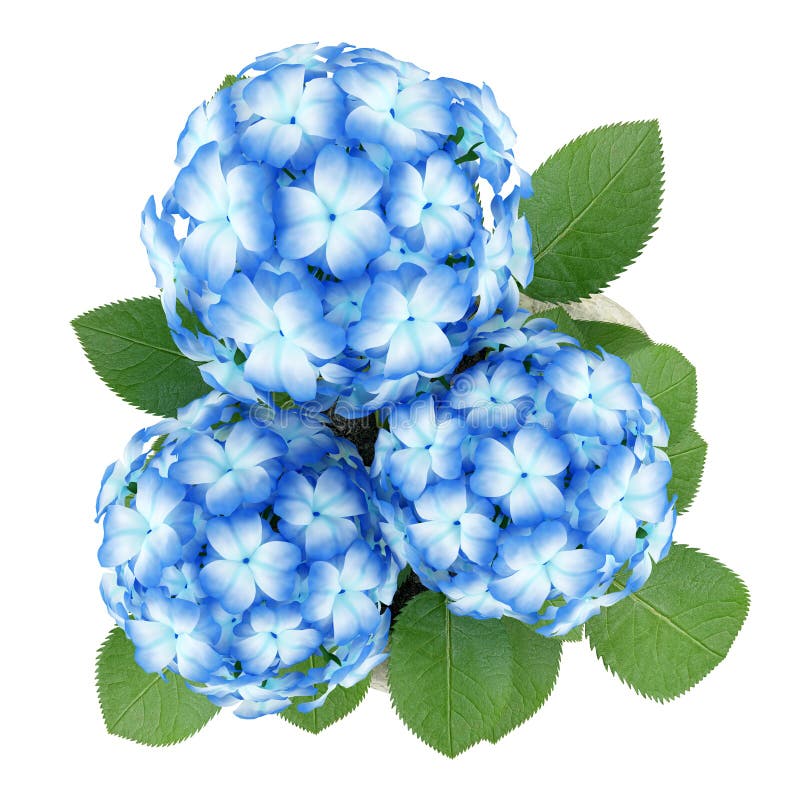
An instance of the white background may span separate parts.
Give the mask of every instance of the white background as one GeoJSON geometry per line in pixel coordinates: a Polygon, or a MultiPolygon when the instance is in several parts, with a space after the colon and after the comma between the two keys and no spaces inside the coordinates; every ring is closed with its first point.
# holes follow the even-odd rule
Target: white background
{"type": "Polygon", "coordinates": [[[344,2],[162,2],[28,3],[3,12],[2,33],[2,382],[2,707],[4,795],[25,798],[76,790],[82,798],[342,796],[565,797],[618,795],[650,797],[796,796],[798,515],[797,248],[798,185],[797,60],[788,3],[592,3],[344,2]],[[174,144],[187,115],[221,80],[260,53],[315,39],[378,47],[441,74],[490,84],[520,135],[516,154],[530,170],[567,140],[602,123],[657,117],[662,126],[666,163],[666,189],[660,228],[636,265],[608,293],[634,311],[654,338],[677,345],[698,367],[700,392],[697,426],[711,445],[702,489],[693,510],[680,519],[675,538],[711,553],[742,575],[753,593],[751,613],[727,660],[693,691],[666,706],[644,700],[607,674],[585,643],[567,646],[554,696],[534,719],[494,747],[482,743],[452,763],[421,744],[394,715],[387,696],[372,692],[357,712],[317,739],[273,718],[242,722],[225,711],[195,738],[174,748],[150,749],[105,734],[93,689],[93,655],[111,625],[97,593],[99,529],[92,522],[95,495],[103,469],[148,417],[124,404],[95,378],[68,325],[70,318],[107,301],[154,293],[153,280],[138,235],[140,211],[151,192],[159,197],[174,178],[174,144]]]}

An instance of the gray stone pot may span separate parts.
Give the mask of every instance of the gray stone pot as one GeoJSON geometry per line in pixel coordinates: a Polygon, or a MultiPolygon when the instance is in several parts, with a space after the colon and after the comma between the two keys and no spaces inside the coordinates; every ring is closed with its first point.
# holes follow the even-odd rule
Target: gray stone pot
{"type": "MultiPolygon", "coordinates": [[[[634,316],[624,308],[604,294],[600,293],[580,301],[561,305],[573,319],[577,320],[611,322],[626,325],[644,332],[644,328],[634,316]]],[[[371,678],[371,688],[384,692],[388,692],[388,661],[385,661],[373,670],[371,678]]],[[[522,294],[520,305],[536,313],[542,312],[554,307],[554,304],[541,303],[522,294]]]]}

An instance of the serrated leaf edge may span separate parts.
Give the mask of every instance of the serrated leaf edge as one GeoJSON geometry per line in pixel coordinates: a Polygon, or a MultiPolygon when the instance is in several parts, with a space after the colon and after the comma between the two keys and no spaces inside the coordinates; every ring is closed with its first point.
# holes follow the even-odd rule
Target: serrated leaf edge
{"type": "MultiPolygon", "coordinates": [[[[659,157],[658,187],[659,191],[659,198],[656,212],[651,229],[643,239],[640,247],[627,263],[623,264],[615,276],[610,280],[596,286],[594,291],[584,293],[580,292],[569,301],[559,301],[566,303],[579,301],[601,292],[609,286],[611,282],[621,276],[639,257],[650,240],[658,229],[662,211],[664,179],[663,141],[658,120],[654,118],[612,123],[602,125],[576,136],[553,153],[535,169],[532,175],[547,165],[579,140],[606,130],[634,125],[654,125],[658,143],[659,157]]],[[[534,299],[539,300],[537,296],[527,291],[529,287],[534,285],[537,280],[535,269],[535,263],[537,259],[542,257],[542,251],[533,253],[534,259],[534,277],[530,284],[520,288],[523,293],[534,299]]],[[[646,134],[629,159],[635,154],[647,138],[646,134]]],[[[561,237],[562,232],[544,248],[545,250],[561,237]]],[[[540,276],[539,283],[549,280],[540,276]]],[[[615,179],[615,175],[607,186],[615,179]]],[[[553,283],[561,283],[554,281],[549,281],[553,283]]],[[[579,216],[587,210],[589,206],[579,216]]]]}
{"type": "MultiPolygon", "coordinates": [[[[707,672],[688,685],[679,693],[667,696],[654,695],[640,689],[619,674],[605,662],[603,655],[595,645],[587,630],[586,636],[593,651],[606,670],[628,687],[634,690],[636,694],[650,700],[663,704],[676,699],[684,695],[708,677],[727,657],[748,617],[750,606],[750,594],[748,586],[738,573],[716,558],[696,548],[681,544],[680,546],[688,550],[699,554],[708,558],[731,573],[736,579],[744,590],[745,608],[741,622],[737,628],[732,641],[728,649],[721,658],[720,662],[716,664],[707,672]]],[[[622,601],[632,600],[636,592],[622,601]]]]}
{"type": "MultiPolygon", "coordinates": [[[[96,652],[95,663],[95,684],[98,702],[105,728],[108,734],[144,746],[152,748],[166,748],[183,742],[199,733],[210,721],[216,717],[220,710],[219,706],[212,715],[193,731],[182,737],[170,742],[157,743],[145,742],[130,736],[119,733],[110,729],[106,711],[100,699],[101,689],[101,684],[99,672],[101,656],[105,647],[118,629],[123,630],[117,626],[111,629],[96,652]]],[[[155,684],[155,680],[161,680],[161,674],[157,674],[147,688],[155,684]]],[[[114,725],[123,717],[127,710],[117,720],[114,725]]],[[[174,677],[179,680],[179,675],[174,677]]]]}
{"type": "MultiPolygon", "coordinates": [[[[363,689],[355,705],[351,708],[343,715],[332,720],[316,730],[305,727],[296,720],[286,716],[282,713],[277,714],[282,720],[303,731],[311,735],[317,735],[328,729],[347,717],[358,709],[366,697],[370,686],[370,676],[367,677],[350,688],[363,685],[363,689]]],[[[317,709],[314,709],[306,714],[312,714],[316,713],[317,709]]]]}

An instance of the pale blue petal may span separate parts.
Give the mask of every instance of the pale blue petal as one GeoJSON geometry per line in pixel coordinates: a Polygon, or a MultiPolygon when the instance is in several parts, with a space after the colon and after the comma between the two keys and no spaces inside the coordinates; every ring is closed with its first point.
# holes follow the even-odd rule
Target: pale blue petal
{"type": "Polygon", "coordinates": [[[363,491],[351,480],[347,476],[342,469],[331,467],[322,472],[317,481],[314,493],[314,510],[329,516],[350,517],[367,513],[367,504],[363,491]]]}
{"type": "Polygon", "coordinates": [[[309,81],[306,86],[295,116],[298,125],[309,135],[322,137],[328,139],[337,139],[344,131],[344,97],[335,83],[328,78],[320,78],[309,81]]]}
{"type": "Polygon", "coordinates": [[[176,648],[177,665],[181,676],[193,681],[204,682],[209,680],[213,672],[220,668],[223,659],[209,644],[188,635],[182,635],[177,639],[176,648]]]}
{"type": "Polygon", "coordinates": [[[276,192],[273,207],[276,228],[277,248],[282,257],[290,259],[303,258],[313,253],[326,242],[330,226],[329,212],[318,196],[307,190],[295,187],[283,187],[276,192]]]}
{"type": "Polygon", "coordinates": [[[430,461],[429,451],[419,448],[398,450],[391,455],[389,462],[389,473],[392,481],[402,493],[406,499],[413,501],[419,498],[426,486],[430,461]]]}
{"type": "Polygon", "coordinates": [[[149,523],[143,516],[133,509],[114,504],[110,506],[104,518],[104,540],[98,551],[98,559],[100,564],[105,567],[111,567],[121,565],[135,556],[139,551],[143,541],[149,529],[149,523]]]}
{"type": "Polygon", "coordinates": [[[198,149],[188,166],[180,171],[175,181],[174,194],[176,202],[197,221],[224,220],[228,209],[228,190],[221,168],[218,145],[213,141],[198,149]]]}
{"type": "Polygon", "coordinates": [[[268,253],[273,246],[274,228],[272,217],[265,205],[265,199],[267,195],[268,177],[262,168],[250,165],[242,165],[234,168],[228,173],[227,180],[231,199],[228,214],[231,225],[237,237],[244,247],[252,252],[268,253]]]}
{"type": "Polygon", "coordinates": [[[379,624],[380,614],[375,603],[362,593],[349,591],[335,596],[332,612],[333,618],[333,631],[335,639],[339,642],[346,643],[353,639],[360,634],[368,634],[373,632],[379,624]]]}
{"type": "Polygon", "coordinates": [[[225,610],[233,614],[241,613],[253,603],[256,593],[254,577],[249,566],[237,561],[217,560],[206,564],[200,572],[199,579],[203,590],[209,595],[217,599],[225,610]]]}
{"type": "Polygon", "coordinates": [[[383,578],[383,563],[373,550],[362,540],[357,540],[347,549],[340,575],[339,582],[342,589],[350,591],[366,591],[376,588],[381,582],[383,578]]]}
{"type": "Polygon", "coordinates": [[[398,94],[398,84],[397,73],[388,67],[378,64],[368,63],[353,67],[349,67],[337,70],[334,74],[334,81],[348,94],[361,100],[374,110],[388,112],[392,107],[398,94]]]}
{"type": "Polygon", "coordinates": [[[325,253],[325,257],[330,270],[338,279],[345,280],[354,279],[364,273],[369,262],[387,251],[390,244],[389,232],[380,216],[370,210],[356,210],[338,216],[331,222],[325,253]]]}
{"type": "Polygon", "coordinates": [[[565,501],[562,493],[549,479],[542,477],[529,476],[520,480],[511,492],[509,500],[510,515],[515,523],[519,525],[534,525],[546,518],[552,518],[560,516],[565,511],[565,501]]]}
{"type": "Polygon", "coordinates": [[[338,554],[343,553],[358,536],[358,531],[355,525],[350,519],[321,515],[313,518],[305,530],[305,549],[307,558],[313,560],[322,560],[331,559],[338,554]]]}
{"type": "Polygon", "coordinates": [[[554,438],[540,425],[532,425],[517,432],[514,438],[513,448],[516,460],[521,470],[531,475],[548,476],[557,475],[565,469],[569,463],[569,452],[565,444],[559,440],[554,438]]]}
{"type": "Polygon", "coordinates": [[[519,481],[521,472],[514,456],[508,448],[494,439],[482,439],[479,443],[475,453],[474,460],[476,467],[475,471],[470,478],[470,488],[477,494],[487,498],[500,497],[505,495],[512,491],[519,481]]]}
{"type": "Polygon", "coordinates": [[[451,267],[436,267],[420,281],[408,305],[410,315],[417,319],[433,321],[441,323],[458,321],[465,315],[471,300],[471,294],[468,288],[459,282],[457,274],[451,267]]]}
{"type": "Polygon", "coordinates": [[[422,211],[421,222],[426,248],[432,257],[440,258],[469,244],[474,232],[471,222],[462,212],[448,206],[435,205],[422,211]]]}
{"type": "Polygon", "coordinates": [[[493,580],[488,587],[494,597],[512,607],[515,612],[526,614],[533,614],[537,612],[549,595],[551,588],[551,584],[546,572],[541,568],[534,567],[518,571],[510,576],[493,580]]]}
{"type": "Polygon", "coordinates": [[[446,522],[438,520],[411,524],[407,528],[407,534],[412,547],[419,551],[426,566],[436,570],[443,570],[451,566],[458,556],[460,544],[459,528],[451,522],[446,522]]]}
{"type": "Polygon", "coordinates": [[[201,223],[190,233],[183,245],[181,252],[181,257],[188,270],[201,279],[207,280],[212,291],[219,292],[235,271],[238,239],[227,219],[201,223]]]}
{"type": "Polygon", "coordinates": [[[302,629],[300,630],[287,630],[278,634],[277,639],[278,651],[282,664],[288,666],[305,660],[317,651],[324,637],[317,629],[302,629]]]}
{"type": "Polygon", "coordinates": [[[319,152],[314,170],[314,188],[317,195],[331,214],[339,215],[362,208],[374,197],[383,185],[383,176],[380,170],[368,160],[351,156],[342,148],[334,145],[328,145],[319,152]]]}
{"type": "Polygon", "coordinates": [[[268,119],[262,119],[250,125],[243,133],[240,140],[243,153],[250,159],[268,164],[277,168],[283,168],[292,156],[297,152],[301,144],[303,131],[297,124],[284,124],[268,119]]]}
{"type": "Polygon", "coordinates": [[[249,566],[259,588],[268,596],[275,600],[282,601],[288,601],[294,599],[297,567],[302,562],[302,553],[297,546],[288,542],[278,541],[269,541],[260,546],[250,559],[249,566]]]}
{"type": "Polygon", "coordinates": [[[273,334],[255,347],[245,363],[244,370],[245,377],[259,387],[267,391],[287,392],[295,401],[303,402],[312,400],[316,397],[318,370],[311,365],[304,350],[278,334],[273,334]]]}
{"type": "Polygon", "coordinates": [[[258,76],[249,81],[242,93],[243,99],[256,114],[283,123],[289,123],[301,102],[305,78],[305,68],[298,64],[281,64],[263,75],[258,76]]]}
{"type": "Polygon", "coordinates": [[[167,625],[157,622],[138,620],[127,620],[125,630],[135,647],[134,661],[146,672],[160,672],[175,658],[176,646],[176,641],[174,633],[167,625]]]}
{"type": "Polygon", "coordinates": [[[169,471],[170,478],[188,486],[215,482],[227,472],[229,465],[222,446],[208,436],[202,435],[197,435],[190,438],[178,451],[178,460],[171,465],[169,471]]]}
{"type": "Polygon", "coordinates": [[[210,544],[222,558],[233,561],[240,561],[251,556],[257,548],[261,545],[263,537],[263,521],[256,510],[240,510],[228,517],[209,518],[206,528],[206,535],[210,544]]]}

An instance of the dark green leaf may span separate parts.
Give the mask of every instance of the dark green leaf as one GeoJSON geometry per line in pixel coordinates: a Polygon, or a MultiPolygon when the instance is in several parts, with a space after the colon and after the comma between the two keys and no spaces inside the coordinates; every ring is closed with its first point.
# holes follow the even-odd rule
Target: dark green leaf
{"type": "Polygon", "coordinates": [[[681,439],[691,428],[695,414],[697,399],[697,383],[695,367],[675,348],[668,345],[656,344],[640,348],[626,355],[626,360],[631,368],[633,380],[639,383],[661,411],[669,426],[671,440],[681,439]]]}
{"type": "Polygon", "coordinates": [[[558,676],[561,651],[561,640],[539,635],[528,625],[510,618],[503,618],[502,623],[506,630],[511,648],[511,690],[504,706],[498,709],[499,715],[486,738],[494,743],[534,715],[549,697],[558,676]]]}
{"type": "Polygon", "coordinates": [[[685,432],[681,438],[671,437],[667,451],[672,467],[673,472],[672,479],[668,487],[668,494],[671,497],[677,493],[677,513],[682,513],[688,509],[693,501],[701,480],[707,451],[707,444],[699,434],[692,428],[685,432]]]}
{"type": "Polygon", "coordinates": [[[197,364],[183,355],[172,340],[159,299],[149,297],[123,301],[94,309],[72,320],[72,325],[93,367],[102,380],[118,395],[136,407],[160,416],[174,417],[178,409],[210,391],[210,387],[203,382],[197,364]]]}
{"type": "Polygon", "coordinates": [[[389,667],[389,686],[393,705],[404,723],[423,741],[446,756],[454,757],[484,738],[488,738],[496,732],[498,710],[506,707],[512,692],[512,649],[505,626],[500,620],[481,620],[453,615],[449,612],[443,595],[427,591],[413,598],[399,614],[392,633],[389,667]]]}
{"type": "Polygon", "coordinates": [[[114,628],[106,639],[98,652],[96,667],[97,690],[104,720],[109,733],[147,745],[160,746],[178,743],[199,731],[220,710],[205,697],[190,690],[181,678],[169,672],[162,674],[145,673],[134,661],[134,647],[121,628],[114,628]]]}
{"type": "Polygon", "coordinates": [[[535,264],[534,280],[524,291],[538,300],[562,302],[584,298],[602,289],[636,258],[653,232],[659,215],[663,178],[662,152],[658,123],[653,120],[612,125],[594,130],[577,138],[552,156],[533,173],[533,197],[522,201],[521,208],[532,229],[535,264]]]}
{"type": "MultiPolygon", "coordinates": [[[[586,631],[591,645],[608,669],[639,693],[659,701],[675,698],[695,685],[723,660],[745,620],[749,605],[748,590],[739,577],[715,559],[689,547],[674,543],[668,557],[654,567],[652,574],[643,588],[624,600],[606,609],[586,623],[586,631]]],[[[614,583],[612,589],[621,588],[614,583]]]]}

